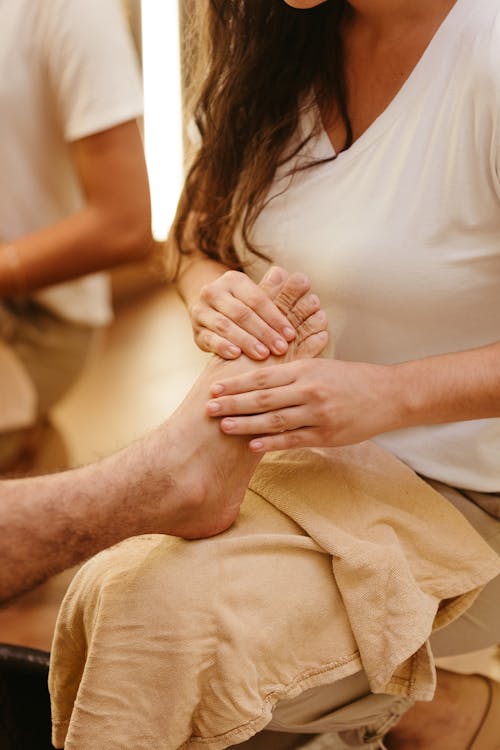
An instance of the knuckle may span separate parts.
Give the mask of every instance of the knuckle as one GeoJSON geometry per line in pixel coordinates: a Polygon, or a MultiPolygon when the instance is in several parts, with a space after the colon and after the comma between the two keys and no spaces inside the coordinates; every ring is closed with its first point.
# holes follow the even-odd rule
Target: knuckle
{"type": "Polygon", "coordinates": [[[324,405],[328,402],[329,398],[329,394],[326,388],[317,387],[312,389],[312,391],[315,395],[315,399],[322,405],[321,408],[324,408],[324,405]]]}
{"type": "Polygon", "coordinates": [[[211,342],[210,351],[216,354],[223,359],[227,359],[228,357],[225,348],[226,342],[222,339],[216,335],[212,335],[211,342]]]}
{"type": "Polygon", "coordinates": [[[191,306],[189,311],[191,319],[195,321],[199,320],[202,314],[203,306],[199,303],[201,302],[196,302],[191,306]]]}
{"type": "Polygon", "coordinates": [[[195,335],[195,341],[198,347],[203,351],[209,352],[213,350],[209,343],[208,338],[206,334],[201,332],[195,335]]]}
{"type": "Polygon", "coordinates": [[[268,383],[267,376],[264,372],[260,371],[257,371],[254,376],[255,378],[255,383],[259,389],[261,389],[266,388],[268,383]]]}
{"type": "Polygon", "coordinates": [[[254,309],[265,303],[266,299],[263,294],[258,287],[252,287],[248,292],[247,295],[247,304],[254,309]]]}
{"type": "Polygon", "coordinates": [[[214,317],[212,325],[212,329],[218,334],[223,336],[227,333],[229,326],[229,321],[224,315],[217,313],[214,317]]]}
{"type": "Polygon", "coordinates": [[[302,444],[302,439],[299,433],[297,432],[291,432],[287,437],[288,442],[291,447],[296,447],[302,444]]]}
{"type": "Polygon", "coordinates": [[[307,381],[303,386],[302,393],[303,397],[307,400],[308,403],[315,404],[324,404],[327,400],[326,395],[324,390],[313,381],[307,381]]]}
{"type": "Polygon", "coordinates": [[[252,314],[252,312],[247,306],[243,306],[235,311],[235,313],[233,317],[235,322],[241,325],[247,323],[252,314]]]}
{"type": "Polygon", "coordinates": [[[273,431],[277,432],[281,432],[286,430],[286,421],[282,414],[278,413],[273,413],[271,416],[271,424],[273,431]]]}
{"type": "Polygon", "coordinates": [[[201,287],[200,292],[200,299],[208,304],[212,304],[218,296],[218,289],[213,282],[201,287]]]}
{"type": "Polygon", "coordinates": [[[270,397],[271,396],[265,391],[257,394],[256,403],[258,410],[265,411],[269,405],[270,397]]]}
{"type": "Polygon", "coordinates": [[[234,270],[228,270],[223,274],[222,278],[226,282],[231,286],[239,284],[243,279],[244,274],[238,271],[234,270]]]}

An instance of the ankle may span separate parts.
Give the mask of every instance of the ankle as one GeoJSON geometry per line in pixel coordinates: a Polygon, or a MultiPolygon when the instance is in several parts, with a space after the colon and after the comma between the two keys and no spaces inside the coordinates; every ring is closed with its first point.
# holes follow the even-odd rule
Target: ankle
{"type": "Polygon", "coordinates": [[[452,747],[456,750],[466,750],[473,739],[482,720],[488,699],[488,690],[485,681],[476,675],[462,675],[438,670],[438,684],[434,700],[429,703],[418,702],[404,715],[399,723],[387,736],[387,750],[440,750],[444,747],[452,747]]]}

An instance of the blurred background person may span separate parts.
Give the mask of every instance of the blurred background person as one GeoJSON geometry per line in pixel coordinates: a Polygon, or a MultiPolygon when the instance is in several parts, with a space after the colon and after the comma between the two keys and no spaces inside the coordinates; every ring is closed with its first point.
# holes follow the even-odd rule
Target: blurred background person
{"type": "Polygon", "coordinates": [[[27,0],[4,0],[0,6],[0,105],[2,114],[0,127],[0,472],[10,467],[36,433],[36,427],[81,371],[95,331],[111,320],[109,280],[102,270],[145,257],[151,249],[149,190],[144,156],[137,119],[142,113],[142,96],[138,64],[119,0],[53,0],[49,4],[27,0]]]}

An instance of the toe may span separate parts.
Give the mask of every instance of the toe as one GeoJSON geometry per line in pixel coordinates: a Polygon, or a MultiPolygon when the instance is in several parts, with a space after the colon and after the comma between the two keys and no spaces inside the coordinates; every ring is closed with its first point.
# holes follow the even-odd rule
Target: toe
{"type": "Polygon", "coordinates": [[[276,305],[284,314],[288,316],[297,304],[300,299],[309,292],[310,286],[310,281],[304,274],[296,273],[290,276],[283,286],[274,300],[276,305]]]}

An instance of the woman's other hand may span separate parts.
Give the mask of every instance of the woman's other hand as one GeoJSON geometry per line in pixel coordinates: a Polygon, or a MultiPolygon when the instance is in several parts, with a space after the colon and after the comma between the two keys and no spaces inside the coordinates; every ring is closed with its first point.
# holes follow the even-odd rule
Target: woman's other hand
{"type": "MultiPolygon", "coordinates": [[[[271,267],[259,286],[249,279],[244,273],[232,270],[228,271],[214,281],[202,287],[199,298],[189,309],[196,343],[202,350],[214,353],[225,359],[235,359],[242,353],[255,360],[265,360],[270,354],[281,355],[287,351],[289,341],[294,340],[295,332],[285,316],[267,295],[270,291],[274,292],[284,284],[288,274],[278,267],[271,267]]],[[[304,287],[306,292],[309,282],[304,276],[304,287]]]]}
{"type": "Polygon", "coordinates": [[[404,426],[402,400],[398,395],[398,384],[393,367],[331,360],[310,359],[265,367],[260,370],[221,381],[212,387],[213,399],[207,404],[207,414],[221,419],[220,428],[227,435],[254,435],[249,444],[252,451],[261,452],[299,447],[321,447],[354,444],[371,438],[378,434],[404,426]]]}

